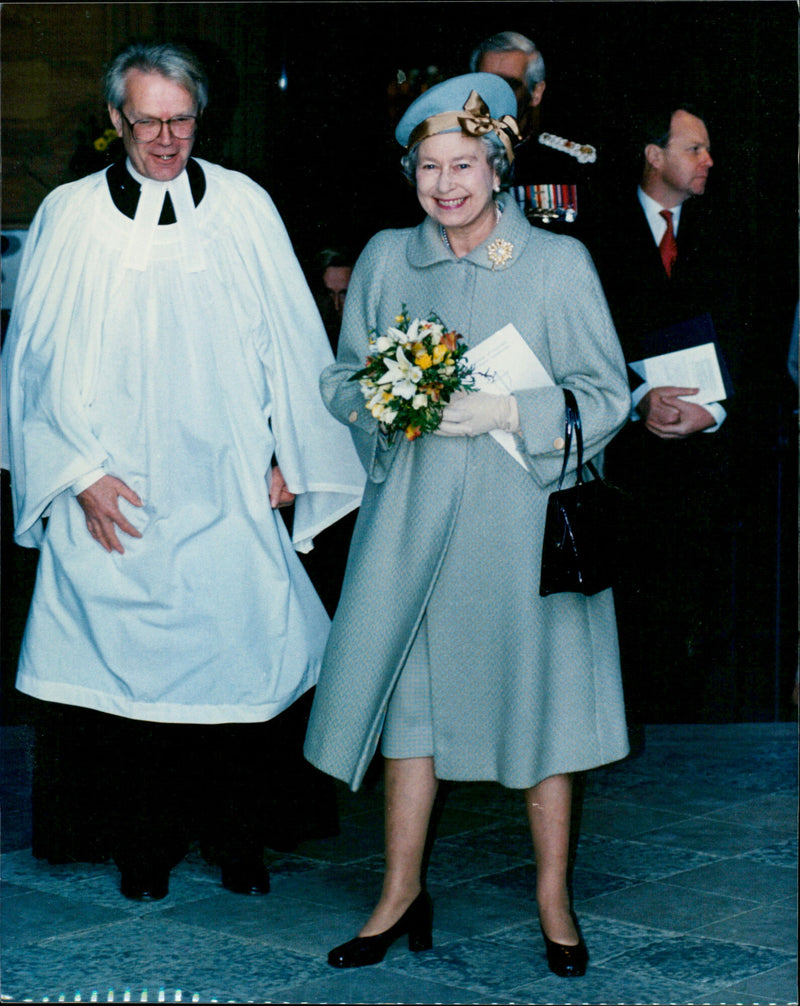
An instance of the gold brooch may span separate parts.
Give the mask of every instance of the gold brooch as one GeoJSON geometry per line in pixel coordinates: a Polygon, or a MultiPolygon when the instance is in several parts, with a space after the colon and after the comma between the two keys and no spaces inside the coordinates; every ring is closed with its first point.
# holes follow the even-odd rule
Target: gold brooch
{"type": "Polygon", "coordinates": [[[504,239],[497,239],[487,246],[487,252],[489,259],[492,263],[492,268],[503,265],[510,261],[512,257],[514,247],[512,243],[504,239]]]}

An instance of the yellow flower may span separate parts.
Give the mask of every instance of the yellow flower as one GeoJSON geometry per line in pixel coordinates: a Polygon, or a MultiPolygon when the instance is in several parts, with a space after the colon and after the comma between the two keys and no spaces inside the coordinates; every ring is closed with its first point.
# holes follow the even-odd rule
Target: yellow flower
{"type": "Polygon", "coordinates": [[[108,146],[108,140],[104,137],[100,137],[95,139],[93,143],[94,148],[99,152],[102,152],[106,150],[108,146]]]}
{"type": "Polygon", "coordinates": [[[437,364],[443,360],[448,351],[446,346],[440,343],[434,347],[433,354],[433,362],[437,364]]]}
{"type": "Polygon", "coordinates": [[[423,352],[415,357],[415,363],[423,370],[428,369],[433,363],[432,357],[427,353],[423,352]]]}

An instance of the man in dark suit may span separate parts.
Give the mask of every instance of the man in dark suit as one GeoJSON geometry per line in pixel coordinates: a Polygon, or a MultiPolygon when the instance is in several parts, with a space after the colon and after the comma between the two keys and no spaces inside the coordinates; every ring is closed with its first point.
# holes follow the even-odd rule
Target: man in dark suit
{"type": "MultiPolygon", "coordinates": [[[[679,382],[653,388],[632,371],[632,419],[606,450],[606,477],[625,490],[632,509],[625,527],[630,548],[616,596],[629,721],[636,723],[726,719],[729,712],[734,596],[732,571],[737,520],[732,482],[733,449],[736,441],[735,401],[698,401],[697,388],[679,382]]],[[[703,198],[713,163],[706,123],[691,106],[671,105],[659,119],[646,123],[641,137],[644,160],[640,184],[609,203],[604,224],[589,241],[628,364],[654,354],[652,334],[709,314],[717,337],[722,361],[736,378],[736,357],[742,341],[736,334],[736,271],[725,256],[734,244],[703,198]]]]}
{"type": "Polygon", "coordinates": [[[546,86],[544,61],[541,53],[530,39],[516,32],[502,32],[486,39],[472,51],[469,68],[474,72],[495,73],[507,81],[515,92],[518,106],[517,119],[522,139],[515,151],[512,193],[532,224],[580,238],[588,211],[593,201],[590,193],[598,154],[594,145],[577,142],[552,132],[542,131],[542,102],[546,86]]]}

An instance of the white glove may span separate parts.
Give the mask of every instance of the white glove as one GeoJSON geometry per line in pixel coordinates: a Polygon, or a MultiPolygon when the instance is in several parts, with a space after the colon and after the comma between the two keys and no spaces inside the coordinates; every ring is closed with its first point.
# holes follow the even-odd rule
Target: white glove
{"type": "Polygon", "coordinates": [[[476,436],[494,430],[518,432],[520,428],[519,414],[516,399],[510,395],[497,395],[484,392],[458,392],[453,395],[443,412],[441,424],[434,432],[443,436],[476,436]]]}

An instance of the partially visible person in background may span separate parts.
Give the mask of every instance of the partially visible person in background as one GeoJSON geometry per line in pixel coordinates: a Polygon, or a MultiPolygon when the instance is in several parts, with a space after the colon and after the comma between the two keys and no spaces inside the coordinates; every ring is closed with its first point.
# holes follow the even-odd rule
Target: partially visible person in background
{"type": "Polygon", "coordinates": [[[800,303],[795,309],[794,319],[790,336],[789,347],[787,358],[787,368],[790,376],[796,387],[799,383],[798,370],[798,332],[800,325],[800,303]]]}
{"type": "Polygon", "coordinates": [[[734,627],[731,613],[735,535],[741,503],[737,489],[736,450],[741,411],[737,361],[745,345],[737,303],[737,271],[729,256],[736,243],[735,232],[715,214],[705,195],[714,163],[707,124],[696,107],[670,99],[636,119],[636,156],[641,159],[640,182],[610,194],[603,205],[603,222],[590,246],[628,364],[716,338],[721,374],[733,379],[711,397],[685,381],[667,381],[654,386],[631,368],[631,419],[606,451],[606,475],[625,490],[631,502],[625,571],[615,592],[629,723],[686,722],[700,708],[710,717],[725,720],[731,693],[728,671],[734,627]]]}
{"type": "MultiPolygon", "coordinates": [[[[800,330],[800,302],[796,307],[790,336],[787,360],[787,367],[790,377],[797,388],[799,382],[798,367],[798,334],[800,330]]],[[[797,669],[791,695],[792,704],[796,706],[800,703],[800,667],[797,669]]],[[[795,421],[798,415],[795,410],[795,421]]]]}
{"type": "Polygon", "coordinates": [[[319,253],[316,265],[317,282],[311,286],[315,291],[318,305],[334,354],[337,347],[347,293],[355,257],[340,248],[327,248],[319,253]]]}
{"type": "Polygon", "coordinates": [[[558,232],[581,238],[588,223],[587,218],[597,195],[592,192],[598,154],[597,146],[584,140],[577,141],[553,131],[543,129],[543,103],[547,84],[544,57],[532,40],[519,32],[504,31],[485,39],[471,53],[469,64],[471,71],[491,72],[500,76],[514,89],[521,141],[515,148],[511,191],[531,223],[558,232]]]}

